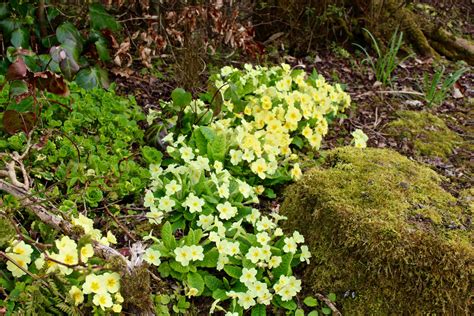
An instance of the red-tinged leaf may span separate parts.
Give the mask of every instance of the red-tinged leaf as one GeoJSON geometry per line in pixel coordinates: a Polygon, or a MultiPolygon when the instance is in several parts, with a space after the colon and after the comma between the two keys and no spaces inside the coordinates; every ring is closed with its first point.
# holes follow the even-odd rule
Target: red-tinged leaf
{"type": "Polygon", "coordinates": [[[67,85],[63,77],[50,71],[46,71],[42,72],[36,73],[34,75],[37,80],[37,85],[39,89],[47,91],[58,95],[65,96],[69,96],[69,90],[67,85]]]}
{"type": "Polygon", "coordinates": [[[36,115],[32,112],[23,112],[23,113],[13,110],[8,110],[4,112],[3,119],[3,125],[6,132],[13,135],[19,131],[23,131],[27,133],[32,130],[36,122],[36,115]]]}
{"type": "Polygon", "coordinates": [[[18,80],[26,78],[28,71],[27,67],[23,59],[21,58],[17,58],[16,61],[11,64],[8,68],[6,75],[6,79],[9,81],[18,80]]]}

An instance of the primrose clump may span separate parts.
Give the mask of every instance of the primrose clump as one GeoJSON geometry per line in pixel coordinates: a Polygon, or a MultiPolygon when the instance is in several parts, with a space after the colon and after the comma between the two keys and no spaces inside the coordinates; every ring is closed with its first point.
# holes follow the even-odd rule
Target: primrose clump
{"type": "Polygon", "coordinates": [[[344,147],[329,151],[324,164],[307,172],[299,182],[290,186],[285,192],[285,200],[280,209],[282,214],[288,217],[285,228],[289,230],[297,229],[304,235],[313,256],[312,263],[305,270],[303,278],[309,292],[334,291],[341,298],[342,310],[352,315],[419,314],[441,314],[460,315],[472,310],[472,298],[474,258],[473,237],[471,222],[472,209],[461,204],[440,186],[442,178],[432,170],[409,159],[391,150],[377,149],[361,149],[344,147]]]}
{"type": "Polygon", "coordinates": [[[397,114],[399,118],[391,122],[387,126],[387,133],[393,137],[400,141],[406,140],[416,156],[429,157],[438,157],[445,159],[451,155],[456,146],[460,144],[462,140],[455,132],[449,129],[441,118],[424,111],[398,111],[397,114]]]}

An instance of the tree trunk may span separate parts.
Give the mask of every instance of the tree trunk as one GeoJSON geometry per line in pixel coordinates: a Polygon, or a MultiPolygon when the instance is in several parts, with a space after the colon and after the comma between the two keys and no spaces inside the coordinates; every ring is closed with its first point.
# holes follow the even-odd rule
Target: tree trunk
{"type": "Polygon", "coordinates": [[[450,33],[440,26],[413,12],[410,8],[405,5],[405,1],[401,0],[372,0],[370,1],[356,2],[362,12],[376,8],[379,12],[377,21],[373,21],[372,25],[369,29],[373,28],[376,33],[388,36],[392,33],[394,28],[392,24],[399,25],[401,29],[407,36],[408,41],[422,56],[431,57],[437,57],[441,55],[454,60],[464,60],[471,65],[474,65],[474,45],[471,41],[457,37],[450,33]]]}

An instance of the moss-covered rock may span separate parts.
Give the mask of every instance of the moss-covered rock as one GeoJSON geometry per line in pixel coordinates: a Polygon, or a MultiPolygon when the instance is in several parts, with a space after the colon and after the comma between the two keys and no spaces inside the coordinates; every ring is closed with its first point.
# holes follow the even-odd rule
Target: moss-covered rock
{"type": "Polygon", "coordinates": [[[462,138],[447,127],[444,121],[440,118],[434,115],[424,111],[399,111],[396,113],[399,118],[389,123],[386,130],[389,135],[401,141],[406,140],[416,156],[448,158],[452,153],[454,148],[462,142],[462,138]]]}
{"type": "Polygon", "coordinates": [[[301,181],[289,187],[285,193],[285,200],[281,207],[282,214],[288,217],[287,230],[298,229],[304,234],[313,254],[312,263],[305,269],[304,282],[308,291],[326,292],[331,291],[339,293],[339,297],[349,294],[348,298],[342,299],[342,307],[345,315],[371,315],[445,313],[451,315],[466,315],[472,307],[474,256],[473,237],[471,223],[472,209],[459,206],[455,198],[440,187],[441,178],[433,171],[391,150],[375,149],[359,149],[346,147],[330,151],[323,166],[311,170],[305,174],[301,181]]]}

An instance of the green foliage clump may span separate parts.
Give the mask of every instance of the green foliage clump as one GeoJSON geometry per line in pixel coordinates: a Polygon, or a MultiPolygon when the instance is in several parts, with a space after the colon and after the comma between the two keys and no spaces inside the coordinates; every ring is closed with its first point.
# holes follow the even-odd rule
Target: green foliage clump
{"type": "Polygon", "coordinates": [[[397,57],[403,42],[403,32],[399,32],[397,30],[393,33],[387,48],[384,52],[378,42],[371,32],[364,28],[364,30],[370,39],[372,43],[371,43],[376,53],[377,57],[375,61],[360,44],[354,44],[365,53],[366,57],[365,61],[370,65],[375,74],[376,79],[384,85],[390,84],[393,80],[393,71],[404,61],[411,56],[407,56],[399,61],[397,57]]]}
{"type": "Polygon", "coordinates": [[[90,89],[97,87],[109,87],[109,81],[107,71],[99,65],[112,60],[110,49],[115,40],[111,32],[120,30],[120,25],[113,16],[108,13],[101,4],[94,3],[89,6],[90,28],[85,32],[81,33],[73,23],[64,19],[65,14],[56,5],[48,4],[44,9],[35,2],[25,2],[11,1],[0,4],[0,29],[4,37],[7,54],[0,59],[0,74],[7,74],[7,69],[20,55],[29,66],[41,66],[41,71],[49,70],[55,73],[59,73],[69,80],[74,80],[83,88],[90,89]],[[40,52],[48,51],[48,53],[36,54],[40,52]]]}
{"type": "Polygon", "coordinates": [[[409,144],[413,149],[414,154],[418,156],[448,158],[453,152],[454,148],[460,144],[462,140],[457,134],[449,129],[441,118],[424,111],[399,111],[397,114],[399,118],[391,122],[387,126],[387,133],[400,141],[407,140],[409,144]]]}
{"type": "MultiPolygon", "coordinates": [[[[53,181],[58,184],[56,189],[49,190],[50,197],[55,198],[66,193],[70,201],[85,201],[89,206],[96,207],[104,198],[115,200],[139,193],[146,186],[149,175],[148,170],[142,166],[146,163],[140,159],[142,150],[154,158],[161,157],[158,150],[143,146],[143,132],[137,122],[146,118],[133,99],[120,97],[113,92],[98,89],[86,91],[71,84],[70,108],[59,104],[66,104],[65,99],[54,96],[50,97],[57,102],[51,103],[42,111],[41,120],[42,129],[34,131],[32,143],[36,146],[29,157],[30,175],[39,180],[36,189],[41,192],[45,181],[53,181]]],[[[0,131],[4,139],[0,144],[0,150],[8,152],[15,150],[20,152],[25,148],[27,139],[24,133],[18,133],[9,137],[0,131]]]]}
{"type": "Polygon", "coordinates": [[[469,219],[472,215],[472,210],[458,206],[455,198],[440,187],[441,178],[433,171],[406,158],[391,150],[340,148],[329,152],[322,167],[309,171],[300,182],[289,187],[285,194],[286,198],[281,207],[282,214],[288,217],[287,228],[301,230],[309,244],[314,260],[304,273],[308,291],[333,291],[349,297],[342,300],[343,310],[355,315],[383,315],[392,313],[423,314],[432,313],[460,315],[472,310],[472,275],[474,258],[473,237],[469,219]]]}
{"type": "Polygon", "coordinates": [[[445,77],[444,75],[445,71],[444,67],[438,70],[437,70],[431,79],[425,73],[424,78],[424,92],[425,98],[428,107],[438,106],[444,101],[449,91],[452,87],[462,76],[468,69],[464,68],[459,69],[453,73],[445,77]]]}

